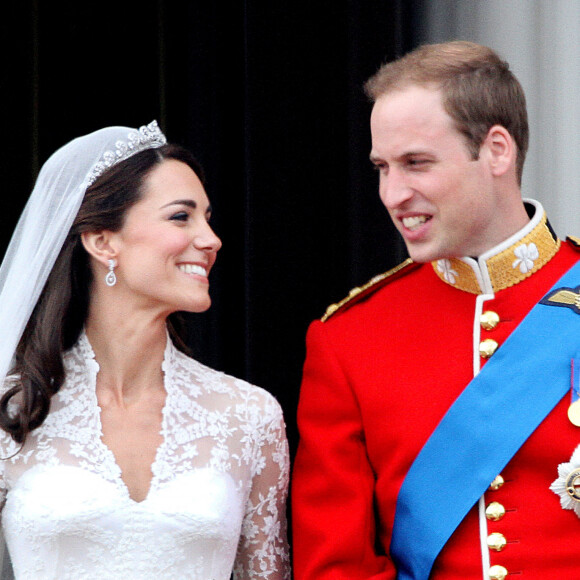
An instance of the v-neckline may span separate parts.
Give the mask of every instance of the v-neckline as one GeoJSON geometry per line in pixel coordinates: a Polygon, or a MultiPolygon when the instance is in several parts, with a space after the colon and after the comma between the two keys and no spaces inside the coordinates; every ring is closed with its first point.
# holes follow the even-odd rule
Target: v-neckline
{"type": "Polygon", "coordinates": [[[96,444],[100,447],[104,457],[110,465],[110,472],[113,476],[113,481],[131,505],[142,505],[148,500],[157,483],[157,468],[167,442],[167,411],[171,390],[168,378],[170,365],[168,363],[171,345],[171,340],[168,334],[162,365],[163,383],[166,395],[162,410],[161,426],[160,431],[161,441],[156,449],[153,461],[150,466],[151,476],[146,494],[142,500],[137,500],[132,497],[128,486],[123,477],[123,472],[112,449],[103,440],[104,435],[101,418],[102,409],[99,404],[96,392],[96,385],[97,377],[100,367],[86,333],[84,330],[79,340],[83,342],[87,352],[87,362],[93,362],[89,366],[91,402],[95,416],[96,434],[96,444]]]}

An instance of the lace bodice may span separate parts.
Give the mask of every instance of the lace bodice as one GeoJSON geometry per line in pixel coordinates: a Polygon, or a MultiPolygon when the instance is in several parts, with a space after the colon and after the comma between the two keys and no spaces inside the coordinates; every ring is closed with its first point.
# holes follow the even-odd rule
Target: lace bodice
{"type": "Polygon", "coordinates": [[[153,479],[146,499],[138,503],[131,499],[112,452],[104,445],[95,388],[98,365],[85,334],[65,356],[66,381],[51,402],[51,412],[42,426],[31,433],[22,451],[5,433],[0,440],[2,457],[15,456],[0,462],[0,483],[4,506],[1,519],[17,579],[122,579],[169,579],[228,580],[233,570],[235,579],[289,579],[284,507],[288,481],[289,461],[281,409],[273,397],[260,388],[208,368],[180,353],[168,339],[163,366],[167,395],[162,420],[162,440],[152,467],[153,479]]]}

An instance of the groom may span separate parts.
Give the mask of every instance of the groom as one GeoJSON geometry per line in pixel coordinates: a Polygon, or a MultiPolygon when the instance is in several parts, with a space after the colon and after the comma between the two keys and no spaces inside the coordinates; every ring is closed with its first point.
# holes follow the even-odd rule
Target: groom
{"type": "Polygon", "coordinates": [[[411,259],[354,291],[310,326],[298,418],[301,439],[294,469],[293,506],[295,573],[296,580],[417,579],[451,580],[577,578],[580,537],[580,452],[573,454],[580,441],[580,358],[576,359],[580,322],[579,272],[569,272],[580,259],[576,242],[557,239],[539,202],[522,199],[520,186],[529,137],[524,91],[506,63],[488,48],[466,41],[424,46],[381,68],[365,85],[374,105],[371,117],[371,160],[379,174],[379,194],[407,247],[411,259]]]}

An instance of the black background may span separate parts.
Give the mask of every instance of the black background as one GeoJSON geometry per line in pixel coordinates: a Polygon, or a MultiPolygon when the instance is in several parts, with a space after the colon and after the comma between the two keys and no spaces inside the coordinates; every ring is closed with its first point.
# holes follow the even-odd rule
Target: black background
{"type": "Polygon", "coordinates": [[[304,337],[309,321],[322,315],[327,305],[342,298],[353,287],[405,259],[404,248],[377,196],[376,177],[368,160],[370,145],[368,122],[370,106],[363,94],[362,83],[383,63],[411,49],[418,34],[420,1],[343,0],[300,2],[142,0],[123,2],[17,0],[4,7],[0,32],[2,107],[0,219],[0,252],[4,251],[40,165],[57,148],[74,137],[108,125],[139,126],[157,118],[169,140],[190,147],[205,168],[208,194],[214,207],[214,227],[224,243],[211,279],[213,306],[207,314],[190,316],[191,340],[199,359],[217,368],[246,379],[274,393],[284,408],[292,452],[296,445],[295,413],[304,353],[304,337]]]}

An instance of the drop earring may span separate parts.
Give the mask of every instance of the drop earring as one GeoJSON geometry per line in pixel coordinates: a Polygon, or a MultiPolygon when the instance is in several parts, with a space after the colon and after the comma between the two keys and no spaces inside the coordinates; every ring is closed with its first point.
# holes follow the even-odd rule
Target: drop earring
{"type": "Polygon", "coordinates": [[[116,259],[109,259],[108,264],[109,270],[105,277],[105,282],[110,288],[116,284],[117,280],[114,270],[117,265],[116,259]]]}

